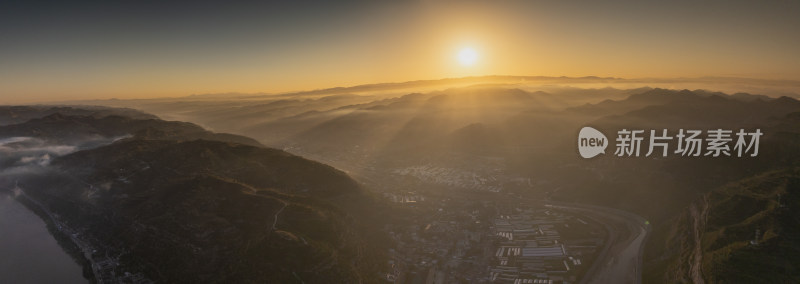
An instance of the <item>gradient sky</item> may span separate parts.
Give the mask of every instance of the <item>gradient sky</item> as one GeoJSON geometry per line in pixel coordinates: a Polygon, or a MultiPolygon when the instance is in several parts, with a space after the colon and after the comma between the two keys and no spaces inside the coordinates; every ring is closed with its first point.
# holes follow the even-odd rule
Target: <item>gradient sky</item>
{"type": "Polygon", "coordinates": [[[796,1],[712,1],[625,1],[572,3],[536,1],[337,1],[292,1],[256,4],[200,1],[153,1],[48,1],[0,1],[0,104],[21,101],[150,97],[231,92],[280,92],[362,84],[481,75],[612,76],[625,78],[723,76],[800,80],[800,3],[796,1]],[[455,58],[459,50],[469,45],[480,53],[475,66],[462,67],[455,58]]]}

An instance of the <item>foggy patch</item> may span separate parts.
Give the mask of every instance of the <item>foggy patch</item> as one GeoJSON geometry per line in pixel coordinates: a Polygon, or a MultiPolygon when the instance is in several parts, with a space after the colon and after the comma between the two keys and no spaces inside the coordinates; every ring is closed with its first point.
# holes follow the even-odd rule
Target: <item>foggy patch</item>
{"type": "Polygon", "coordinates": [[[32,157],[37,156],[41,156],[48,154],[59,156],[65,155],[76,151],[77,147],[72,145],[52,145],[40,139],[31,137],[13,137],[0,140],[0,153],[5,157],[17,157],[20,161],[24,160],[28,162],[33,161],[32,157]]]}
{"type": "Polygon", "coordinates": [[[129,137],[130,135],[115,137],[95,137],[87,139],[73,145],[68,145],[52,143],[35,137],[14,137],[0,138],[0,177],[8,178],[8,177],[42,172],[50,163],[55,158],[69,154],[78,151],[104,146],[129,137]]]}

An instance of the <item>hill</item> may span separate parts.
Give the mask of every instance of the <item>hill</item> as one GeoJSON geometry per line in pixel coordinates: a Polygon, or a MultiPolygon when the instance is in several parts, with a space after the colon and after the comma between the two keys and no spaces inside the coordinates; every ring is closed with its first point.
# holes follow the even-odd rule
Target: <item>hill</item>
{"type": "Polygon", "coordinates": [[[65,115],[91,116],[97,118],[101,118],[107,116],[116,115],[139,119],[156,119],[157,117],[153,115],[129,108],[117,108],[97,106],[47,106],[41,105],[39,106],[0,106],[0,126],[22,123],[35,118],[39,118],[57,113],[65,115]]]}
{"type": "Polygon", "coordinates": [[[138,139],[158,139],[187,140],[202,139],[231,142],[257,146],[262,146],[256,141],[246,137],[234,135],[209,132],[198,126],[188,122],[165,121],[153,118],[141,119],[124,116],[112,115],[99,117],[93,116],[66,115],[58,112],[39,118],[34,118],[23,123],[4,126],[0,126],[0,137],[35,137],[52,143],[71,144],[79,144],[88,140],[95,140],[99,138],[116,138],[134,136],[138,139]]]}
{"type": "Polygon", "coordinates": [[[800,170],[794,168],[768,172],[734,182],[705,194],[690,204],[688,209],[657,228],[647,250],[649,260],[646,273],[650,282],[695,282],[704,281],[712,283],[791,283],[800,281],[800,245],[796,242],[800,235],[800,224],[795,215],[800,206],[800,193],[796,191],[800,186],[800,170]]]}
{"type": "MultiPolygon", "coordinates": [[[[352,283],[374,282],[385,264],[383,242],[373,223],[382,211],[373,198],[356,182],[344,173],[329,166],[274,149],[266,148],[245,137],[212,133],[192,124],[116,116],[73,116],[56,113],[20,124],[0,127],[0,140],[23,136],[50,145],[70,145],[88,137],[124,137],[77,149],[60,156],[54,153],[51,162],[43,164],[26,164],[24,157],[11,157],[15,170],[3,170],[1,182],[4,187],[17,187],[44,207],[61,232],[76,240],[95,266],[98,279],[122,279],[129,272],[155,281],[172,283],[205,282],[302,282],[319,283],[334,279],[352,283]]],[[[18,154],[30,152],[27,142],[12,142],[18,154]]]]}

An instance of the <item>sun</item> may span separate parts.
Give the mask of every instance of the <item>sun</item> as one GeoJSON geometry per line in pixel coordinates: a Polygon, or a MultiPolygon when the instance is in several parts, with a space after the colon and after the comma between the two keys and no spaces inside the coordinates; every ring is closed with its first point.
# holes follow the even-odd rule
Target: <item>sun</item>
{"type": "Polygon", "coordinates": [[[470,47],[464,47],[458,52],[457,57],[458,61],[461,65],[466,67],[474,65],[477,61],[479,56],[478,57],[478,52],[474,49],[470,47]]]}

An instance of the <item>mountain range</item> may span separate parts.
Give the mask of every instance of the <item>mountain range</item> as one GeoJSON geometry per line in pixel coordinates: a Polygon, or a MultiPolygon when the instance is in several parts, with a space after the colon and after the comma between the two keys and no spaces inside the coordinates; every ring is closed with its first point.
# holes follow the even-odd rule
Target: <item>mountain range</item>
{"type": "Polygon", "coordinates": [[[327,279],[342,279],[346,282],[373,282],[386,267],[383,253],[390,245],[378,230],[397,214],[375,196],[408,193],[456,198],[460,195],[499,189],[496,195],[607,206],[636,213],[653,225],[643,258],[644,279],[653,282],[736,282],[758,274],[772,282],[796,282],[800,277],[793,251],[797,250],[795,212],[800,138],[800,101],[790,97],[772,97],[756,94],[650,88],[620,89],[582,89],[559,86],[530,87],[503,81],[408,93],[402,88],[335,89],[280,96],[211,96],[172,99],[98,102],[115,107],[136,107],[159,116],[191,122],[168,122],[131,109],[59,107],[7,107],[0,137],[10,147],[27,156],[0,160],[7,167],[31,167],[39,169],[17,178],[21,187],[90,239],[123,263],[118,272],[139,271],[155,280],[219,282],[261,280],[323,282],[327,279]],[[756,157],[686,157],[672,153],[667,157],[615,157],[614,141],[620,129],[667,130],[673,134],[680,129],[758,129],[764,134],[756,157]],[[600,130],[611,140],[605,155],[586,160],[577,155],[575,143],[578,131],[586,125],[600,130]],[[431,176],[408,175],[409,169],[430,169],[431,176]],[[56,151],[50,146],[79,145],[56,151]],[[25,149],[35,146],[50,155],[25,149]],[[205,129],[235,133],[222,135],[205,129]],[[33,167],[23,161],[40,161],[33,167]]]}

